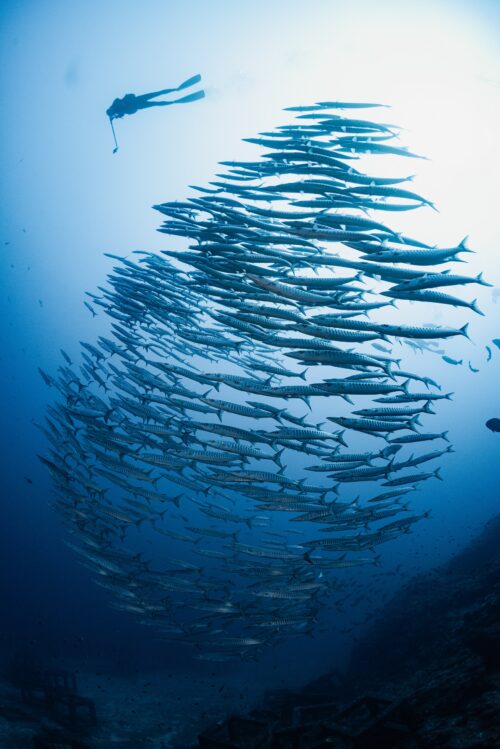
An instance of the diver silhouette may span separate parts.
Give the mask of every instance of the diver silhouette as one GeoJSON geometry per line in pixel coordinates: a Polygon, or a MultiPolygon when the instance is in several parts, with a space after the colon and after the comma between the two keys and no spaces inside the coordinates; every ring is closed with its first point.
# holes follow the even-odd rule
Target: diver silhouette
{"type": "Polygon", "coordinates": [[[156,97],[180,91],[184,89],[192,86],[201,81],[201,76],[198,74],[183,82],[178,87],[174,88],[165,89],[137,96],[131,93],[127,93],[123,98],[116,98],[106,112],[111,125],[115,142],[115,147],[113,153],[117,152],[118,146],[112,120],[120,118],[126,115],[131,115],[142,109],[158,106],[165,106],[175,104],[192,102],[202,98],[206,95],[203,90],[200,90],[173,100],[161,101],[153,101],[156,97]]]}

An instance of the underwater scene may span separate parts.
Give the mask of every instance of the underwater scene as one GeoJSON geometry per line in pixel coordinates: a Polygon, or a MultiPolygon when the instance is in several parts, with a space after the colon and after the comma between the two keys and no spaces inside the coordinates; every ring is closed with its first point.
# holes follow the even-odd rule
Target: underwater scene
{"type": "Polygon", "coordinates": [[[500,231],[498,220],[500,157],[500,5],[494,1],[405,3],[334,0],[229,2],[29,0],[1,5],[1,137],[2,475],[0,542],[0,749],[475,749],[500,747],[500,401],[500,231]]]}

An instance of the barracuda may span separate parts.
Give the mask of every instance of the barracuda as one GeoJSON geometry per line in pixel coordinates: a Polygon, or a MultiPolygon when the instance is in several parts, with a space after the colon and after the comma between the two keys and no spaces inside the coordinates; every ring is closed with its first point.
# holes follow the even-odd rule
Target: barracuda
{"type": "Polygon", "coordinates": [[[472,278],[435,270],[461,261],[467,245],[442,249],[400,232],[379,216],[432,203],[401,184],[412,178],[361,172],[367,153],[413,155],[393,141],[395,127],[337,110],[373,105],[369,103],[321,102],[303,108],[304,118],[249,140],[270,150],[263,159],[228,163],[230,173],[221,173],[186,200],[155,205],[162,216],[161,234],[174,242],[159,252],[136,251],[124,260],[112,255],[113,267],[105,285],[88,295],[110,333],[63,356],[57,374],[40,373],[56,398],[41,433],[50,446],[44,460],[54,487],[53,504],[91,573],[101,581],[117,607],[131,611],[166,638],[194,645],[198,656],[209,661],[255,658],[287,637],[311,634],[321,606],[328,600],[340,608],[346,596],[335,570],[380,562],[365,552],[409,532],[422,515],[410,515],[409,493],[437,472],[410,473],[415,467],[440,458],[452,448],[426,452],[417,445],[447,437],[446,433],[420,433],[418,417],[436,412],[439,399],[450,398],[428,374],[431,355],[447,356],[446,339],[468,337],[467,325],[426,324],[419,315],[435,302],[479,310],[459,294],[465,284],[485,285],[481,275],[472,278]],[[410,347],[420,356],[420,369],[414,373],[398,368],[410,347]],[[358,432],[359,445],[345,450],[344,434],[327,421],[358,432]],[[351,502],[348,483],[372,484],[351,502]],[[398,310],[417,300],[408,325],[398,310]],[[362,452],[369,435],[385,447],[362,452]],[[428,392],[409,392],[414,379],[425,384],[428,392]],[[455,286],[456,298],[433,290],[440,287],[455,286]],[[297,523],[313,523],[318,539],[308,540],[310,529],[297,523]],[[262,472],[262,460],[274,461],[262,472]]]}

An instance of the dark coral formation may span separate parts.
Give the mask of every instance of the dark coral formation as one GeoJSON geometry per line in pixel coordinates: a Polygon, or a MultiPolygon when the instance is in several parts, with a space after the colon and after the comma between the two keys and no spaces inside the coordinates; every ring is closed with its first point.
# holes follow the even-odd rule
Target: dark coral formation
{"type": "Polygon", "coordinates": [[[249,747],[292,747],[296,749],[362,749],[460,749],[499,749],[500,738],[500,520],[500,515],[489,522],[478,539],[442,567],[418,577],[397,594],[353,654],[349,671],[340,679],[338,673],[330,673],[308,686],[299,694],[268,695],[262,707],[246,718],[246,723],[233,718],[199,736],[199,746],[203,749],[249,747]]]}

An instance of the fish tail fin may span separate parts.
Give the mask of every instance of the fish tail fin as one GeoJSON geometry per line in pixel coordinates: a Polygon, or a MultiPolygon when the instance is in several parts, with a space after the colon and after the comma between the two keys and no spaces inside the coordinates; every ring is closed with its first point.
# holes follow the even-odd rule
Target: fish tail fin
{"type": "Polygon", "coordinates": [[[448,435],[448,430],[443,432],[442,431],[441,436],[440,434],[441,438],[448,442],[450,441],[447,435],[448,435]]]}
{"type": "Polygon", "coordinates": [[[429,414],[433,414],[436,413],[432,410],[431,406],[431,402],[430,400],[426,402],[422,410],[423,413],[429,414]]]}
{"type": "Polygon", "coordinates": [[[452,400],[453,393],[449,393],[445,394],[444,398],[450,400],[452,400]]]}
{"type": "Polygon", "coordinates": [[[488,282],[483,279],[483,274],[481,271],[476,278],[476,281],[481,285],[490,287],[494,285],[488,282]]]}
{"type": "Polygon", "coordinates": [[[395,459],[396,455],[393,455],[388,462],[386,467],[385,469],[385,473],[386,477],[389,473],[393,472],[393,466],[395,459]]]}
{"type": "Polygon", "coordinates": [[[336,438],[339,443],[345,447],[349,447],[344,438],[345,430],[341,430],[341,431],[336,433],[336,438]]]}
{"type": "Polygon", "coordinates": [[[415,432],[419,431],[416,429],[416,425],[420,425],[420,423],[418,420],[418,413],[417,415],[411,418],[408,423],[408,428],[415,432]]]}
{"type": "Polygon", "coordinates": [[[433,475],[438,479],[442,481],[443,480],[440,474],[440,468],[437,468],[434,472],[434,474],[433,475]]]}
{"type": "Polygon", "coordinates": [[[461,334],[465,336],[466,338],[470,340],[470,338],[468,334],[468,327],[469,323],[466,323],[465,325],[460,328],[460,330],[461,334]]]}
{"type": "Polygon", "coordinates": [[[467,234],[461,241],[457,247],[457,251],[461,252],[465,252],[474,253],[474,251],[470,249],[467,245],[468,240],[469,238],[467,234]]]}
{"type": "Polygon", "coordinates": [[[173,497],[172,496],[172,500],[178,509],[180,506],[180,500],[183,495],[181,492],[180,494],[178,494],[173,497]]]}
{"type": "Polygon", "coordinates": [[[306,381],[306,375],[309,369],[309,367],[306,367],[302,372],[298,374],[298,377],[305,381],[306,381]]]}
{"type": "Polygon", "coordinates": [[[281,457],[283,452],[284,452],[285,448],[282,448],[282,449],[276,452],[272,459],[281,469],[283,469],[283,465],[281,461],[281,457]]]}
{"type": "Polygon", "coordinates": [[[311,557],[312,551],[308,551],[303,554],[303,559],[310,564],[313,564],[312,558],[311,557]]]}
{"type": "Polygon", "coordinates": [[[473,311],[482,316],[484,316],[485,313],[480,310],[477,305],[477,299],[474,299],[470,304],[469,306],[473,311]]]}

